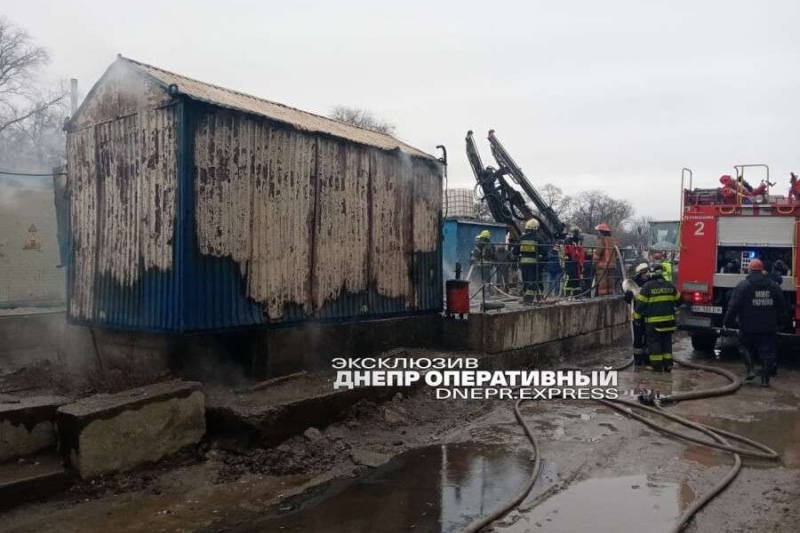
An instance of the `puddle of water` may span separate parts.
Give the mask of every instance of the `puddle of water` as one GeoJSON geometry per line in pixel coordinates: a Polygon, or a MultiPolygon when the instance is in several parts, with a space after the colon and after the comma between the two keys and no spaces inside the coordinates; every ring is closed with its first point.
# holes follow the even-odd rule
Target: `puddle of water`
{"type": "Polygon", "coordinates": [[[499,533],[523,533],[534,531],[553,533],[573,533],[606,531],[618,533],[640,533],[643,529],[650,532],[668,531],[680,515],[680,509],[686,506],[694,497],[694,493],[689,486],[657,481],[652,476],[635,475],[623,477],[591,479],[574,484],[566,490],[547,499],[511,525],[497,528],[499,533]]]}
{"type": "MultiPolygon", "coordinates": [[[[738,434],[769,446],[781,455],[781,460],[784,465],[791,468],[800,468],[800,411],[794,410],[776,410],[766,412],[752,413],[752,418],[742,419],[743,420],[710,416],[696,416],[691,418],[702,423],[738,434]]],[[[777,464],[773,462],[745,458],[748,464],[755,466],[768,466],[777,464]]]]}
{"type": "Polygon", "coordinates": [[[410,451],[359,479],[334,481],[283,502],[268,517],[234,530],[240,533],[248,532],[279,531],[370,533],[378,531],[387,533],[404,531],[446,533],[459,531],[475,519],[488,513],[520,491],[527,481],[532,467],[531,454],[524,450],[515,452],[504,446],[458,444],[427,447],[410,451]]]}

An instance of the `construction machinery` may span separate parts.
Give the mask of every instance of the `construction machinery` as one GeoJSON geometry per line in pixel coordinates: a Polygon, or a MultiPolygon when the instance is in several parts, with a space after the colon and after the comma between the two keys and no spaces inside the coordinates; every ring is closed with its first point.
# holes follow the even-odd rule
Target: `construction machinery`
{"type": "Polygon", "coordinates": [[[800,297],[798,292],[800,259],[800,199],[792,195],[770,195],[769,166],[759,165],[736,165],[737,177],[734,181],[729,175],[720,178],[721,187],[692,189],[692,170],[683,169],[682,178],[681,227],[679,245],[681,265],[679,285],[684,301],[690,304],[681,314],[678,326],[691,334],[693,348],[700,350],[712,350],[716,343],[731,293],[736,286],[746,276],[748,263],[755,258],[761,259],[769,268],[776,263],[786,265],[788,271],[782,277],[781,286],[790,309],[790,317],[781,325],[780,338],[796,340],[800,339],[800,297]],[[751,188],[744,178],[744,172],[759,169],[765,175],[760,186],[751,188]]]}
{"type": "Polygon", "coordinates": [[[549,204],[545,202],[495,135],[494,130],[490,130],[488,136],[492,154],[499,167],[484,166],[477,148],[472,131],[467,132],[466,149],[468,158],[482,196],[495,220],[508,226],[512,239],[522,234],[524,222],[533,218],[539,221],[541,232],[550,243],[565,237],[567,228],[549,204]],[[534,206],[535,210],[529,206],[528,201],[534,206]]]}

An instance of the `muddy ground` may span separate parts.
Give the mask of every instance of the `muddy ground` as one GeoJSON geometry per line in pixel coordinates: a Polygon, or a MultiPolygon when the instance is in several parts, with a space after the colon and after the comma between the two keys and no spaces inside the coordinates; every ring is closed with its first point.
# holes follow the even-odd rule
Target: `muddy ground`
{"type": "MultiPolygon", "coordinates": [[[[165,531],[170,532],[331,531],[335,532],[456,531],[519,491],[530,474],[532,454],[508,402],[435,400],[427,388],[379,405],[363,402],[350,409],[340,422],[321,430],[312,428],[274,448],[234,452],[208,442],[158,466],[77,485],[60,497],[4,512],[0,530],[19,532],[165,531]]],[[[530,531],[667,531],[682,510],[724,476],[732,463],[731,455],[670,438],[595,403],[550,401],[525,404],[523,414],[539,437],[543,462],[541,478],[521,507],[493,526],[496,532],[519,533],[530,531]]],[[[669,409],[702,422],[745,434],[776,449],[783,456],[779,464],[744,458],[745,467],[729,489],[702,511],[687,530],[695,532],[744,531],[800,532],[800,364],[783,365],[770,390],[746,385],[734,396],[681,403],[669,409]]],[[[678,369],[671,375],[626,372],[620,389],[631,390],[639,383],[658,386],[662,391],[695,390],[724,384],[724,378],[698,371],[678,369]]],[[[616,348],[580,355],[581,363],[589,365],[624,359],[628,350],[616,348]]],[[[678,357],[695,357],[684,338],[675,345],[678,357]]],[[[714,360],[714,364],[742,373],[739,363],[714,360]]]]}

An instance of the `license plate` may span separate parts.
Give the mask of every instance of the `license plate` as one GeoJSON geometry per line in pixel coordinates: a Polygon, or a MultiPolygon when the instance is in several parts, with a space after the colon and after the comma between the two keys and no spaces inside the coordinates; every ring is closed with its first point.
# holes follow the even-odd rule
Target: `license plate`
{"type": "Polygon", "coordinates": [[[710,318],[706,317],[695,317],[687,316],[682,319],[680,324],[683,326],[696,327],[711,327],[712,323],[710,318]]]}
{"type": "Polygon", "coordinates": [[[692,308],[693,312],[697,313],[716,314],[722,314],[722,306],[712,306],[694,305],[692,308]]]}

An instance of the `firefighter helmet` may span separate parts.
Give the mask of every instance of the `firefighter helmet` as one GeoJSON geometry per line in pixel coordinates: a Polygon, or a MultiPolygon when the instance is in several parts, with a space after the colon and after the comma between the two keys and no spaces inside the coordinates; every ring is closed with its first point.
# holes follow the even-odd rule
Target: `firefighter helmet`
{"type": "Polygon", "coordinates": [[[759,259],[752,259],[748,264],[748,270],[750,271],[754,271],[763,272],[764,268],[763,262],[759,259]]]}
{"type": "Polygon", "coordinates": [[[635,271],[634,271],[636,275],[640,275],[648,271],[649,267],[650,266],[646,263],[641,263],[635,267],[635,271]]]}
{"type": "Polygon", "coordinates": [[[609,226],[608,225],[608,224],[603,222],[596,226],[594,230],[599,231],[609,232],[611,231],[609,226]]]}
{"type": "Polygon", "coordinates": [[[649,265],[649,271],[652,277],[653,276],[662,276],[663,274],[663,267],[662,263],[654,262],[649,265]]]}
{"type": "Polygon", "coordinates": [[[489,231],[490,230],[483,230],[478,234],[478,238],[481,239],[491,239],[491,235],[489,231]]]}
{"type": "Polygon", "coordinates": [[[574,225],[570,228],[570,232],[574,234],[577,233],[579,234],[581,232],[580,228],[574,225]]]}
{"type": "Polygon", "coordinates": [[[526,230],[538,230],[540,226],[539,221],[534,218],[527,220],[524,226],[526,230]]]}

